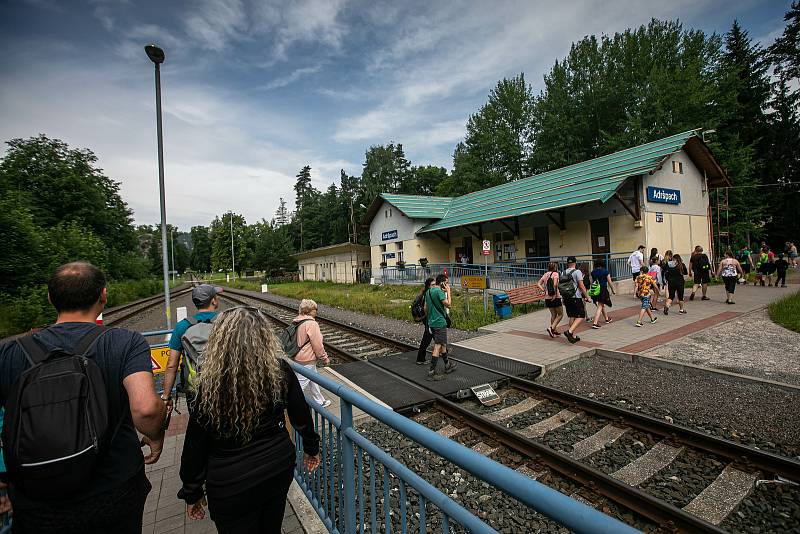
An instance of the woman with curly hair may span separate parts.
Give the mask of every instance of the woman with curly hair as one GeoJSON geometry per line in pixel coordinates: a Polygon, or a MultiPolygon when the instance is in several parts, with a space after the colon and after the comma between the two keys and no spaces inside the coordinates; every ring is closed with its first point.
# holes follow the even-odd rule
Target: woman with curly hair
{"type": "Polygon", "coordinates": [[[286,361],[280,358],[281,350],[268,318],[255,307],[235,307],[219,314],[209,335],[197,384],[197,398],[191,409],[181,460],[180,475],[183,485],[177,496],[186,501],[188,517],[201,520],[205,514],[203,507],[207,496],[210,515],[220,533],[267,533],[280,532],[288,489],[292,479],[296,460],[294,448],[285,424],[285,410],[293,427],[302,436],[305,468],[313,471],[319,464],[319,437],[315,432],[312,418],[296,376],[286,361]]]}

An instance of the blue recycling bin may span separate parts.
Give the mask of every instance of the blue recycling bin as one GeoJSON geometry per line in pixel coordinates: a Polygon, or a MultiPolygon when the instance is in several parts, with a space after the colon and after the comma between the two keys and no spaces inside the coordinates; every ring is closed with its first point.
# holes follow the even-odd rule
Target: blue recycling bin
{"type": "Polygon", "coordinates": [[[512,312],[508,294],[504,293],[499,293],[492,296],[495,314],[499,317],[503,318],[510,317],[512,312]]]}

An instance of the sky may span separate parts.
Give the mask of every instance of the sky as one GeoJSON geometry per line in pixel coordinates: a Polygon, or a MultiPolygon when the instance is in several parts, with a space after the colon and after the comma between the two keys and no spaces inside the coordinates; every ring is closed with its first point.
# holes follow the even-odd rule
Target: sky
{"type": "Polygon", "coordinates": [[[121,195],[133,211],[137,225],[159,222],[159,211],[153,66],[142,47],[155,41],[167,55],[161,71],[167,220],[183,230],[208,223],[230,209],[245,216],[248,224],[273,217],[281,196],[292,206],[295,175],[306,163],[312,167],[313,184],[322,191],[338,179],[340,169],[359,176],[368,146],[400,142],[413,165],[429,164],[451,168],[453,148],[464,137],[467,118],[479,109],[498,80],[523,72],[537,94],[542,88],[542,78],[556,60],[567,55],[571,43],[587,35],[610,34],[647,23],[651,18],[682,20],[684,26],[723,34],[736,18],[755,40],[768,46],[782,31],[789,1],[747,0],[461,1],[235,0],[0,0],[0,141],[43,134],[95,152],[106,175],[121,183],[121,195]]]}

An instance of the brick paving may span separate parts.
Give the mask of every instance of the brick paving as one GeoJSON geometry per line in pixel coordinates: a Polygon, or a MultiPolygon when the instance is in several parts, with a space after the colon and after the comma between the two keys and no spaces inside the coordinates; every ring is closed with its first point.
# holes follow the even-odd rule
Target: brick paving
{"type": "MultiPolygon", "coordinates": [[[[582,339],[573,346],[562,336],[552,339],[546,332],[550,317],[548,309],[544,309],[486,326],[480,330],[484,335],[456,343],[456,347],[461,346],[542,366],[546,372],[562,364],[593,353],[595,348],[634,353],[641,353],[675,340],[721,324],[746,314],[763,309],[770,303],[797,289],[797,284],[791,284],[789,289],[760,288],[751,285],[736,287],[736,305],[726,305],[723,285],[710,286],[707,291],[711,301],[701,301],[699,291],[695,300],[686,302],[687,315],[679,314],[677,305],[672,306],[670,315],[666,316],[660,311],[655,313],[658,318],[657,324],[650,324],[646,317],[643,328],[637,328],[634,324],[640,308],[639,301],[629,294],[613,296],[614,306],[606,310],[613,323],[602,325],[601,329],[592,329],[590,323],[583,321],[576,330],[582,339]]],[[[587,304],[587,313],[593,314],[596,308],[591,304],[587,304]]],[[[568,323],[564,318],[559,329],[563,331],[568,323]]],[[[661,298],[659,306],[664,305],[661,298]]]]}
{"type": "MultiPolygon", "coordinates": [[[[157,463],[145,467],[146,474],[152,485],[152,489],[147,498],[144,509],[142,534],[195,534],[216,533],[217,531],[206,510],[206,518],[200,521],[191,520],[187,517],[185,503],[176,496],[182,484],[179,475],[180,460],[188,418],[183,398],[178,406],[182,414],[174,413],[165,439],[163,452],[157,463]]],[[[304,530],[291,505],[287,501],[281,534],[304,534],[304,530]]]]}

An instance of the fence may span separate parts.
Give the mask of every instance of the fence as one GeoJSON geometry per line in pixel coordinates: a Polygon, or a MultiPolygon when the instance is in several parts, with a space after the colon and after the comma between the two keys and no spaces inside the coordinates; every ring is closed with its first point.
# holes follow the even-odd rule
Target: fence
{"type": "MultiPolygon", "coordinates": [[[[428,277],[447,271],[452,285],[457,287],[461,285],[461,276],[488,276],[491,289],[505,291],[537,282],[547,270],[550,262],[557,262],[559,273],[565,269],[567,256],[552,256],[546,257],[525,258],[514,262],[502,262],[485,265],[452,263],[436,264],[429,264],[425,266],[410,265],[402,268],[392,267],[374,269],[376,281],[386,284],[421,284],[428,277]]],[[[617,253],[577,255],[578,266],[587,265],[590,271],[597,260],[603,259],[614,281],[630,277],[631,272],[628,263],[630,252],[617,252],[617,253]]]]}
{"type": "Polygon", "coordinates": [[[331,533],[398,532],[428,532],[429,528],[449,534],[460,530],[477,533],[496,533],[494,529],[361,434],[353,425],[353,405],[381,422],[522,503],[576,532],[609,533],[639,532],[634,529],[455,442],[365,398],[348,388],[290,361],[292,368],[340,398],[340,417],[331,414],[308,398],[321,439],[321,466],[313,472],[306,471],[302,463],[302,438],[295,432],[295,443],[298,462],[294,477],[331,533]]]}

